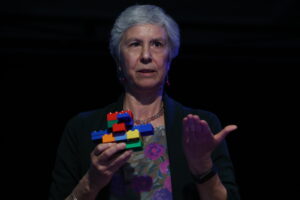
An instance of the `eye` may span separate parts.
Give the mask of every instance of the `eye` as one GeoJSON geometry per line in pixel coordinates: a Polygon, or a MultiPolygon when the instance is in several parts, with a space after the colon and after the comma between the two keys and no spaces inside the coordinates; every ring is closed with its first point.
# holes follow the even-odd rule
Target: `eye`
{"type": "Polygon", "coordinates": [[[136,47],[140,45],[140,43],[138,42],[133,42],[128,45],[131,47],[136,47]]]}
{"type": "Polygon", "coordinates": [[[162,47],[163,45],[164,44],[159,41],[153,41],[153,45],[156,47],[162,47]]]}

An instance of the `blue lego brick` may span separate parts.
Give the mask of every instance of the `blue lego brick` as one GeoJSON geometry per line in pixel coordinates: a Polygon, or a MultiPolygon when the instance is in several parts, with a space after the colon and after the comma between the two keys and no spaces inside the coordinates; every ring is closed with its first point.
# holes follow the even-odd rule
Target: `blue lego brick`
{"type": "Polygon", "coordinates": [[[128,114],[130,113],[119,113],[117,116],[117,118],[119,122],[123,122],[132,121],[132,119],[130,115],[128,114]]]}
{"type": "Polygon", "coordinates": [[[119,123],[121,122],[125,123],[126,127],[128,127],[129,130],[133,125],[134,123],[132,118],[129,113],[119,113],[117,116],[118,121],[119,123]]]}
{"type": "Polygon", "coordinates": [[[116,142],[126,142],[127,141],[126,132],[121,132],[123,133],[116,133],[118,134],[114,133],[114,137],[116,142]]]}
{"type": "Polygon", "coordinates": [[[144,124],[135,126],[132,128],[132,130],[137,129],[138,129],[141,135],[142,136],[146,136],[153,135],[154,133],[154,129],[152,125],[153,124],[147,123],[149,124],[144,124]]]}
{"type": "Polygon", "coordinates": [[[134,123],[133,120],[131,121],[125,122],[125,124],[127,128],[127,130],[129,130],[133,127],[134,123]]]}
{"type": "Polygon", "coordinates": [[[102,142],[102,138],[104,134],[107,134],[107,130],[100,130],[98,131],[94,131],[91,133],[91,137],[93,141],[97,141],[102,142]]]}

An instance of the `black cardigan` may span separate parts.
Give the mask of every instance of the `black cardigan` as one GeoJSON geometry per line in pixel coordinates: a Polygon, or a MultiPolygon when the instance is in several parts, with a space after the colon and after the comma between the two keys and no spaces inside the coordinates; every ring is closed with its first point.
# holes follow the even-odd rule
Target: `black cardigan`
{"type": "MultiPolygon", "coordinates": [[[[68,196],[89,168],[90,162],[90,152],[96,147],[91,140],[90,135],[92,131],[106,128],[106,114],[112,112],[121,111],[123,103],[123,95],[118,101],[103,108],[89,112],[81,113],[73,118],[69,121],[62,136],[58,150],[54,169],[52,174],[53,180],[50,190],[49,200],[61,200],[68,196]]],[[[171,175],[173,196],[173,200],[194,199],[198,199],[196,188],[192,181],[187,163],[184,154],[182,143],[182,119],[188,114],[196,114],[202,119],[207,121],[213,133],[219,132],[221,128],[218,118],[213,114],[207,111],[191,109],[183,106],[166,95],[164,95],[163,99],[165,107],[165,123],[171,175]]],[[[238,187],[236,186],[232,164],[230,159],[225,140],[216,148],[212,155],[213,162],[218,169],[218,173],[221,180],[228,192],[228,199],[233,200],[239,199],[238,187]]],[[[99,194],[97,199],[108,199],[109,193],[107,185],[99,194]]]]}

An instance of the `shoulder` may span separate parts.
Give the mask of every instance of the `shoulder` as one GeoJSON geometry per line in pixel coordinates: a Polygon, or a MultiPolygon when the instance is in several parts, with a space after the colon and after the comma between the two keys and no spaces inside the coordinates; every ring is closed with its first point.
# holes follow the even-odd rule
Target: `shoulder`
{"type": "Polygon", "coordinates": [[[210,111],[203,109],[196,108],[192,108],[181,103],[167,96],[165,96],[165,101],[167,105],[168,114],[175,115],[179,116],[181,119],[189,114],[199,115],[200,119],[207,121],[213,132],[218,132],[221,128],[221,124],[219,119],[216,114],[210,111]]]}
{"type": "Polygon", "coordinates": [[[188,106],[184,105],[181,103],[177,101],[166,95],[165,96],[164,101],[165,101],[167,108],[167,109],[174,110],[175,110],[177,114],[179,112],[185,115],[188,114],[195,114],[202,118],[206,120],[207,119],[218,119],[217,115],[214,113],[210,111],[202,109],[196,108],[192,108],[188,106]]]}
{"type": "Polygon", "coordinates": [[[100,124],[104,124],[100,122],[105,122],[107,113],[117,111],[116,104],[115,102],[104,107],[88,111],[82,112],[79,113],[71,118],[68,123],[68,126],[76,126],[77,128],[82,127],[92,129],[97,129],[102,128],[100,124]]]}
{"type": "Polygon", "coordinates": [[[209,125],[213,133],[219,132],[221,129],[221,124],[219,119],[217,115],[214,113],[210,111],[201,109],[198,109],[187,107],[182,108],[185,110],[186,115],[189,114],[191,114],[198,115],[201,120],[206,120],[209,125]]]}

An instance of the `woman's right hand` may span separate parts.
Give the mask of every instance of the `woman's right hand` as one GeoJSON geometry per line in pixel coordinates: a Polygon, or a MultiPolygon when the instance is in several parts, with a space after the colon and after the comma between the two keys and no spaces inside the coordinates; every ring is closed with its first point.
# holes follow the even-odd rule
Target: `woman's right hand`
{"type": "Polygon", "coordinates": [[[132,150],[125,150],[126,144],[124,143],[104,143],[97,145],[90,155],[91,161],[91,165],[88,171],[77,186],[72,193],[79,199],[94,199],[97,195],[110,181],[113,175],[121,166],[125,164],[132,154],[132,150]]]}
{"type": "Polygon", "coordinates": [[[91,158],[91,166],[88,172],[88,174],[90,181],[92,187],[97,190],[98,189],[100,190],[108,184],[111,179],[113,175],[130,157],[132,153],[132,150],[127,150],[125,151],[126,144],[124,143],[103,143],[105,144],[100,144],[96,146],[94,150],[92,151],[90,156],[91,158]]]}

